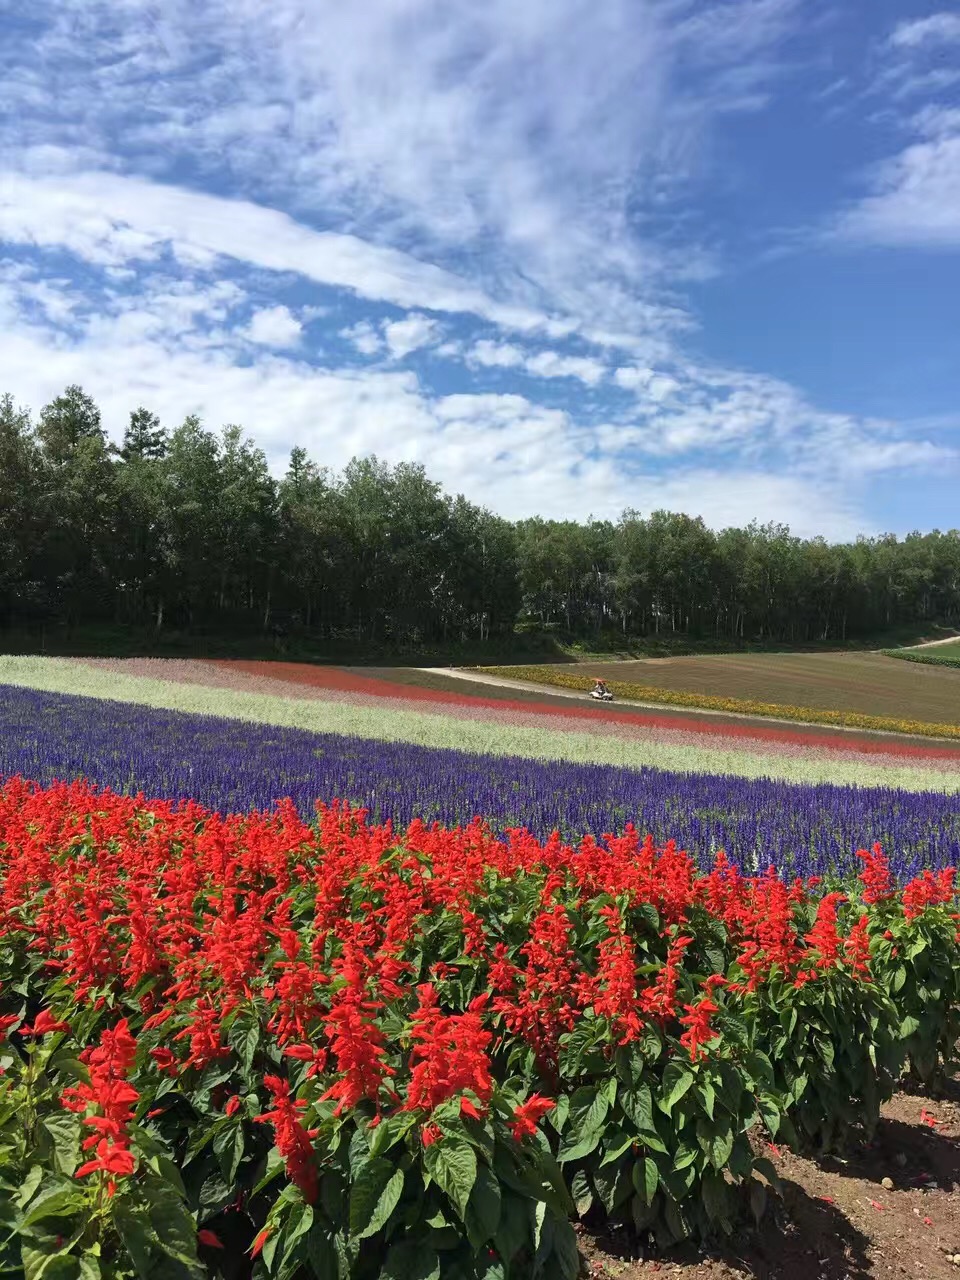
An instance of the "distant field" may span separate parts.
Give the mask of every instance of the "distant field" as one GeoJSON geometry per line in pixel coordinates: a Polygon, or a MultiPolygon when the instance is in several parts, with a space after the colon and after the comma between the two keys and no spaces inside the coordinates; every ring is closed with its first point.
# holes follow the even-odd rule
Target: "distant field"
{"type": "Polygon", "coordinates": [[[911,663],[932,667],[960,669],[960,641],[948,643],[896,649],[884,651],[887,656],[911,663]]]}
{"type": "Polygon", "coordinates": [[[915,653],[921,653],[932,656],[939,655],[956,659],[960,657],[960,639],[947,642],[916,647],[909,647],[904,652],[915,653]]]}
{"type": "Polygon", "coordinates": [[[866,653],[747,654],[696,656],[616,662],[587,662],[577,665],[576,675],[674,691],[709,696],[934,723],[960,725],[960,672],[948,667],[897,661],[884,654],[866,653]]]}

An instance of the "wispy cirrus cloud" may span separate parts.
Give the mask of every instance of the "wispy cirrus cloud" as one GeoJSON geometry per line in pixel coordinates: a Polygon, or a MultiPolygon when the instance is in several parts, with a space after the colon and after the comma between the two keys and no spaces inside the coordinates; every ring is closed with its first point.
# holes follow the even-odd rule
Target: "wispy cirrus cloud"
{"type": "MultiPolygon", "coordinates": [[[[115,433],[133,403],[150,403],[171,423],[187,412],[244,423],[266,446],[275,468],[295,442],[336,466],[362,451],[423,460],[441,481],[508,514],[614,515],[624,506],[678,505],[718,523],[773,517],[840,536],[873,523],[865,497],[868,476],[953,465],[950,450],[886,419],[829,412],[783,381],[712,364],[697,352],[697,317],[686,292],[716,273],[718,259],[684,216],[684,199],[711,170],[712,143],[725,121],[769,110],[782,86],[787,53],[806,19],[798,0],[532,0],[370,1],[359,7],[322,0],[212,0],[201,7],[186,0],[38,0],[0,20],[0,236],[12,260],[0,274],[0,384],[36,406],[74,379],[98,396],[115,433]]],[[[916,144],[940,145],[953,128],[931,118],[916,144]]],[[[897,174],[874,174],[876,197],[904,186],[897,174]]],[[[930,34],[913,34],[902,48],[929,48],[930,34]]]]}
{"type": "Polygon", "coordinates": [[[960,247],[960,111],[953,101],[941,99],[940,94],[960,83],[960,14],[944,11],[897,24],[882,46],[882,70],[871,92],[896,103],[893,116],[908,139],[902,149],[878,164],[867,175],[868,192],[844,210],[834,223],[833,233],[841,239],[864,244],[936,249],[960,247]],[[928,99],[922,107],[914,104],[919,94],[928,99]],[[951,49],[954,56],[944,63],[943,54],[951,49]]]}
{"type": "Polygon", "coordinates": [[[915,50],[925,47],[955,43],[960,45],[960,14],[949,11],[941,11],[924,17],[900,22],[890,34],[889,43],[891,47],[901,50],[915,50]]]}
{"type": "Polygon", "coordinates": [[[39,0],[5,42],[0,141],[47,164],[72,154],[88,168],[121,167],[169,182],[192,172],[192,182],[288,208],[302,219],[332,220],[361,239],[403,244],[437,262],[459,258],[466,245],[482,245],[481,283],[497,300],[536,311],[563,311],[597,327],[639,331],[677,318],[670,282],[692,269],[697,246],[672,250],[639,233],[634,214],[676,186],[715,119],[773,80],[775,64],[766,53],[790,32],[797,0],[722,0],[704,5],[678,0],[665,7],[643,0],[545,0],[398,4],[380,0],[357,6],[289,0],[213,0],[201,8],[182,0],[156,6],[143,0],[39,0]]]}

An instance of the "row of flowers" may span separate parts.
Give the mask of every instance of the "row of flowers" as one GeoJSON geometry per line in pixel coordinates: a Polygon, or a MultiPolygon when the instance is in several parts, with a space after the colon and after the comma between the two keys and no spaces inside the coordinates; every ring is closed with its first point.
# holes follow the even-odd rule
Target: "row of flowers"
{"type": "MultiPolygon", "coordinates": [[[[606,685],[615,695],[636,701],[740,715],[767,717],[790,721],[946,739],[960,739],[960,725],[949,723],[940,723],[862,713],[849,710],[833,710],[730,697],[610,680],[606,685]]],[[[480,672],[504,677],[588,692],[593,684],[592,678],[571,674],[555,666],[538,667],[534,666],[514,667],[477,667],[480,672]]]]}
{"type": "Polygon", "coordinates": [[[960,1007],[960,950],[953,870],[927,872],[897,887],[880,848],[860,852],[861,878],[847,885],[742,873],[721,854],[706,874],[674,843],[660,848],[631,829],[572,847],[555,837],[541,843],[519,829],[497,839],[481,821],[455,830],[414,822],[401,833],[334,802],[307,825],[292,806],[224,818],[198,806],[103,794],[82,783],[42,788],[14,779],[0,789],[0,1263],[5,1274],[97,1277],[239,1275],[472,1280],[578,1274],[574,1220],[622,1220],[663,1244],[735,1225],[745,1198],[758,1213],[777,1179],[763,1142],[835,1148],[853,1126],[871,1127],[905,1067],[927,1079],[950,1066],[960,1007]]]}

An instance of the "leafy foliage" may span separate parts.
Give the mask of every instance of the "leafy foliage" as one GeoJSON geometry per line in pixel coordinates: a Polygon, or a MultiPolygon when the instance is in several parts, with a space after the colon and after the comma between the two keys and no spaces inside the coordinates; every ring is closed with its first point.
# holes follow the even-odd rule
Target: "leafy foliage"
{"type": "Polygon", "coordinates": [[[0,791],[0,1257],[5,1274],[112,1280],[248,1275],[317,1280],[545,1278],[578,1274],[573,1218],[620,1221],[664,1244],[732,1229],[748,1206],[761,1214],[778,1179],[757,1138],[822,1149],[841,1147],[851,1127],[871,1128],[906,1062],[925,1079],[950,1060],[957,1033],[958,918],[952,871],[923,875],[896,889],[880,849],[861,852],[862,876],[842,889],[767,874],[745,877],[721,855],[706,875],[673,843],[658,849],[631,830],[572,848],[516,831],[500,842],[479,822],[455,831],[414,822],[402,837],[342,805],[320,806],[316,827],[304,824],[291,806],[225,819],[200,808],[98,793],[81,783],[42,790],[14,779],[0,791]]]}
{"type": "Polygon", "coordinates": [[[960,622],[960,536],[955,532],[861,539],[843,546],[796,538],[780,524],[712,531],[698,518],[660,510],[645,516],[626,510],[617,522],[525,520],[510,524],[458,496],[445,495],[419,466],[356,458],[337,476],[296,447],[281,481],[270,475],[264,453],[234,424],[212,433],[193,415],[170,430],[146,407],[134,408],[119,448],[109,443],[96,403],[73,385],[41,410],[36,424],[6,396],[0,402],[0,574],[0,628],[61,622],[271,632],[362,640],[367,646],[447,645],[511,635],[516,621],[577,636],[711,637],[715,644],[842,642],[932,620],[960,622]]]}

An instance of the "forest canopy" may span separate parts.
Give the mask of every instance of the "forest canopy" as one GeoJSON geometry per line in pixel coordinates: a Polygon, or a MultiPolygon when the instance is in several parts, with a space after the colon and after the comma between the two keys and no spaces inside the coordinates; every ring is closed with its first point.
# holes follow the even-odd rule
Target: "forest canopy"
{"type": "Polygon", "coordinates": [[[79,386],[70,386],[34,417],[7,396],[0,398],[0,628],[99,623],[157,628],[242,627],[398,644],[479,641],[511,633],[519,622],[585,637],[615,630],[626,637],[668,633],[696,638],[794,643],[857,639],[898,625],[960,620],[960,532],[863,537],[844,544],[794,537],[785,526],[753,523],[713,532],[701,519],[678,513],[624,511],[619,520],[557,521],[533,517],[512,523],[440,488],[417,463],[390,466],[375,457],[355,459],[337,474],[295,447],[283,477],[272,476],[263,451],[234,424],[213,432],[192,415],[170,430],[146,407],[133,410],[120,445],[109,441],[96,403],[79,386]]]}

